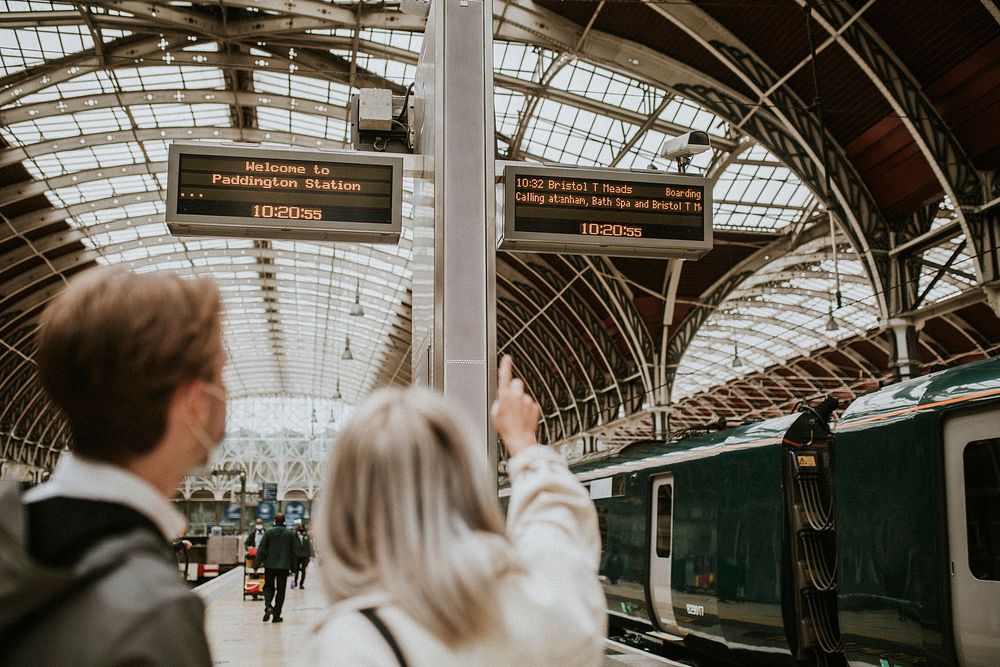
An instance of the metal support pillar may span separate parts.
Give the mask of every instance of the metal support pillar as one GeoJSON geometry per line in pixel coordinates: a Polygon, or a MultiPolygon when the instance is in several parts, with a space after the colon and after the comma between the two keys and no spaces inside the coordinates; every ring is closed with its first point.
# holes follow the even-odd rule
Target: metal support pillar
{"type": "Polygon", "coordinates": [[[980,279],[988,303],[996,315],[1000,318],[1000,246],[1000,209],[995,200],[993,204],[985,207],[975,218],[975,226],[981,236],[974,245],[980,255],[978,266],[981,272],[980,279]]]}
{"type": "Polygon", "coordinates": [[[433,241],[429,237],[430,225],[415,222],[415,262],[424,261],[424,272],[414,271],[414,376],[439,389],[464,408],[480,442],[487,443],[487,464],[492,475],[497,463],[496,440],[489,423],[488,411],[495,389],[496,349],[495,316],[495,217],[493,79],[492,54],[492,0],[435,0],[431,5],[417,75],[418,151],[433,158],[433,182],[422,184],[421,191],[433,193],[421,200],[433,205],[433,216],[424,215],[426,224],[433,218],[433,241]],[[418,250],[417,236],[426,242],[418,250]],[[424,321],[417,325],[418,309],[424,321]]]}
{"type": "Polygon", "coordinates": [[[886,321],[886,334],[890,340],[891,353],[890,366],[896,381],[905,380],[919,375],[920,369],[919,349],[917,342],[917,328],[912,320],[904,318],[896,318],[886,321]]]}

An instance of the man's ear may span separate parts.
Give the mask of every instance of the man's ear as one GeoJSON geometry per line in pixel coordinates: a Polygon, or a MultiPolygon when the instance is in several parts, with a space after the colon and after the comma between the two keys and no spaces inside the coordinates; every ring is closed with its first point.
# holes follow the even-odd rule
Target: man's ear
{"type": "Polygon", "coordinates": [[[197,423],[204,423],[207,419],[205,403],[202,399],[203,389],[201,380],[191,380],[179,386],[174,393],[171,400],[170,411],[171,415],[178,417],[186,415],[193,417],[197,423]]]}

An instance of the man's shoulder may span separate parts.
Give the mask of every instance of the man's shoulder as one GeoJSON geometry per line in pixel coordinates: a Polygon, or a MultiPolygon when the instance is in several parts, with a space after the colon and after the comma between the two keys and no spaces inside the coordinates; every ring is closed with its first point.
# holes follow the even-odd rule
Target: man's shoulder
{"type": "MultiPolygon", "coordinates": [[[[107,562],[107,570],[95,572],[89,580],[83,581],[75,593],[55,605],[28,627],[11,649],[11,664],[80,664],[111,664],[128,643],[142,639],[143,645],[127,649],[142,655],[168,654],[172,645],[190,646],[197,656],[206,652],[203,627],[204,605],[179,577],[177,568],[156,549],[146,547],[154,544],[146,535],[135,534],[110,540],[99,548],[106,548],[108,557],[117,549],[120,557],[107,562]],[[82,645],[74,638],[91,638],[82,645]]],[[[193,664],[203,664],[205,660],[197,659],[193,664]]],[[[103,555],[94,553],[95,561],[103,555]]]]}
{"type": "Polygon", "coordinates": [[[129,507],[113,502],[61,497],[51,497],[26,505],[29,525],[28,550],[34,558],[50,566],[72,566],[91,549],[108,540],[120,540],[126,535],[145,534],[149,539],[134,538],[125,542],[131,545],[142,543],[145,548],[153,548],[153,544],[163,548],[167,546],[156,526],[148,517],[129,507]]]}

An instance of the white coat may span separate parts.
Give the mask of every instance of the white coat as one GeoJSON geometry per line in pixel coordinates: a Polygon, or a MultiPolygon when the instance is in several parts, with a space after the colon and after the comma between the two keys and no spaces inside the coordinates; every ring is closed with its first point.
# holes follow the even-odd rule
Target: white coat
{"type": "Polygon", "coordinates": [[[488,635],[461,647],[449,647],[417,623],[383,591],[375,590],[337,603],[318,628],[310,649],[310,664],[391,667],[399,665],[390,647],[359,609],[373,606],[397,641],[410,667],[475,666],[598,666],[602,661],[606,621],[605,599],[597,576],[600,547],[595,509],[585,488],[574,478],[559,455],[544,446],[534,446],[509,461],[511,491],[507,519],[508,533],[524,569],[506,574],[498,589],[503,623],[488,635]]]}

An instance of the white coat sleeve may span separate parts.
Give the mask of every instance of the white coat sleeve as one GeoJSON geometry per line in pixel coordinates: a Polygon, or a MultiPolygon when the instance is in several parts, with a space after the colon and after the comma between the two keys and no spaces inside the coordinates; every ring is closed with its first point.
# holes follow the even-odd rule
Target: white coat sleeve
{"type": "Polygon", "coordinates": [[[603,652],[603,639],[606,633],[606,603],[597,574],[600,555],[600,542],[595,508],[586,490],[569,471],[567,465],[555,451],[542,446],[534,446],[520,453],[508,462],[511,490],[507,517],[509,534],[515,549],[528,572],[521,587],[525,598],[524,620],[533,619],[534,633],[546,637],[545,646],[552,664],[569,665],[601,665],[603,652]]]}

